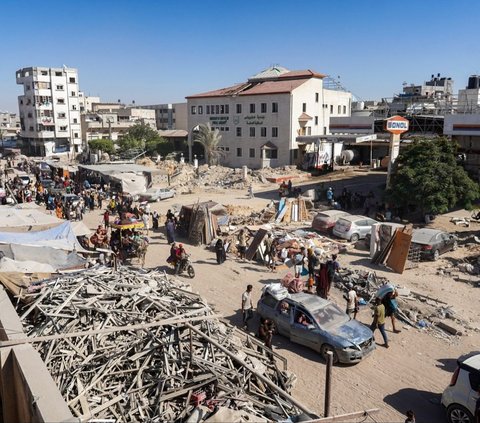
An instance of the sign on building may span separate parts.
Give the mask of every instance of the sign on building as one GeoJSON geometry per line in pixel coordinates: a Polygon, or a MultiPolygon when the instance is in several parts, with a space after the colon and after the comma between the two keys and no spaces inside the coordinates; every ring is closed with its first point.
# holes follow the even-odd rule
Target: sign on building
{"type": "Polygon", "coordinates": [[[405,132],[408,131],[409,127],[409,120],[400,116],[394,116],[386,120],[385,129],[389,132],[393,134],[400,134],[405,132]]]}

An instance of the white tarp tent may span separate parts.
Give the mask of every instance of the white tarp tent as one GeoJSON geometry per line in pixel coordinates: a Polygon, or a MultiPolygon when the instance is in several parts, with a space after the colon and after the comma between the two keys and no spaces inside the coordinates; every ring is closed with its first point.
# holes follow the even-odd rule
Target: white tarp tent
{"type": "Polygon", "coordinates": [[[115,173],[110,175],[111,179],[117,180],[121,183],[123,192],[128,193],[132,195],[144,193],[146,191],[148,183],[147,178],[143,175],[136,174],[132,172],[130,173],[125,172],[123,173],[115,173]]]}
{"type": "Polygon", "coordinates": [[[0,228],[13,228],[37,226],[54,225],[60,224],[64,221],[55,216],[46,214],[36,209],[24,208],[20,208],[13,206],[0,206],[0,228]]]}

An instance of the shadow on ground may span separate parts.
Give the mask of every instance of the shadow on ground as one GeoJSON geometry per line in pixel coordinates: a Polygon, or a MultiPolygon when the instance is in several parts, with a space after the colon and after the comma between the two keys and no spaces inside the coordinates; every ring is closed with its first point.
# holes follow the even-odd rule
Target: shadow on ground
{"type": "Polygon", "coordinates": [[[414,410],[417,422],[431,423],[444,422],[446,419],[444,410],[440,402],[441,398],[441,394],[409,388],[404,388],[393,394],[385,396],[383,401],[403,415],[409,410],[414,410]]]}

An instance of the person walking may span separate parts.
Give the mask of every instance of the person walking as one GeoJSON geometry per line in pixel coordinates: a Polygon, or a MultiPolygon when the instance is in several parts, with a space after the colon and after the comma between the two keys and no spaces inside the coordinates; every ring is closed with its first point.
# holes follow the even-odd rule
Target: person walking
{"type": "Polygon", "coordinates": [[[353,314],[353,319],[356,319],[356,317],[358,310],[358,296],[356,291],[356,287],[352,286],[351,285],[350,289],[347,294],[347,307],[346,312],[351,318],[353,314]]]}
{"type": "Polygon", "coordinates": [[[247,244],[247,240],[246,236],[245,229],[241,229],[238,235],[238,248],[239,258],[244,261],[245,261],[245,257],[247,244]]]}
{"type": "Polygon", "coordinates": [[[223,241],[220,237],[215,244],[216,259],[218,264],[222,264],[226,259],[226,254],[223,241]]]}
{"type": "Polygon", "coordinates": [[[327,261],[326,265],[328,282],[327,291],[326,296],[327,294],[327,300],[333,281],[334,281],[335,273],[337,273],[340,268],[340,266],[337,260],[337,255],[333,254],[331,257],[331,259],[327,261]]]}
{"type": "Polygon", "coordinates": [[[268,252],[269,262],[269,267],[271,272],[276,272],[277,249],[278,244],[278,240],[274,239],[271,244],[268,252]]]}
{"type": "Polygon", "coordinates": [[[382,301],[382,302],[385,307],[385,313],[386,317],[390,317],[391,319],[392,325],[392,329],[394,333],[398,333],[402,331],[396,329],[395,321],[396,323],[395,315],[397,311],[398,307],[398,304],[396,298],[398,293],[395,289],[393,292],[390,292],[386,294],[382,301]]]}
{"type": "Polygon", "coordinates": [[[260,321],[260,327],[259,325],[258,335],[259,339],[263,341],[265,346],[270,349],[272,349],[273,327],[273,322],[270,320],[262,317],[260,321]]]}
{"type": "Polygon", "coordinates": [[[243,325],[244,329],[248,330],[249,329],[248,325],[248,321],[252,319],[253,317],[253,304],[251,296],[251,293],[253,289],[253,285],[249,284],[246,289],[242,296],[242,302],[241,307],[243,318],[243,325]]]}
{"type": "Polygon", "coordinates": [[[295,274],[295,278],[300,278],[301,274],[303,270],[306,259],[305,252],[305,247],[301,247],[299,253],[298,253],[294,256],[295,274]]]}
{"type": "Polygon", "coordinates": [[[152,227],[154,231],[158,230],[159,226],[159,220],[160,216],[158,212],[155,209],[154,212],[152,214],[152,227]]]}
{"type": "Polygon", "coordinates": [[[388,338],[385,329],[385,307],[382,303],[382,301],[380,298],[376,298],[375,301],[374,314],[374,318],[370,328],[372,330],[373,334],[377,328],[379,329],[384,341],[384,347],[389,349],[388,338]]]}
{"type": "Polygon", "coordinates": [[[252,183],[251,185],[250,183],[248,190],[248,196],[250,199],[254,198],[253,187],[252,183]]]}
{"type": "Polygon", "coordinates": [[[144,227],[146,230],[146,235],[149,236],[149,216],[147,212],[143,212],[141,217],[144,225],[144,227]]]}
{"type": "Polygon", "coordinates": [[[171,244],[175,242],[175,227],[174,223],[172,219],[167,219],[166,225],[167,241],[168,244],[171,244]]]}

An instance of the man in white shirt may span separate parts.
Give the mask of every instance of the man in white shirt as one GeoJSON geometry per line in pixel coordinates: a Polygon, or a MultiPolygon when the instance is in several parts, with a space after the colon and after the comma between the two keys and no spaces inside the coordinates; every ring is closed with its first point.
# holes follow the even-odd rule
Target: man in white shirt
{"type": "Polygon", "coordinates": [[[358,310],[358,296],[356,291],[356,287],[351,287],[347,295],[347,308],[346,312],[350,317],[353,313],[353,319],[356,319],[356,317],[358,310]]]}
{"type": "Polygon", "coordinates": [[[251,294],[253,287],[250,283],[247,287],[246,291],[243,293],[242,298],[242,304],[243,324],[245,329],[248,330],[248,321],[253,318],[253,305],[252,301],[251,294]]]}

